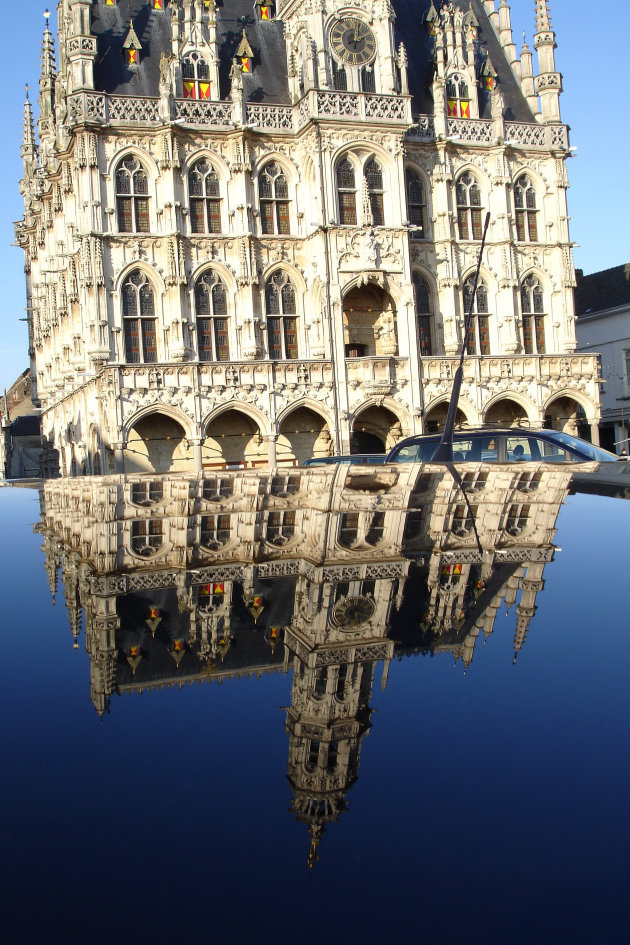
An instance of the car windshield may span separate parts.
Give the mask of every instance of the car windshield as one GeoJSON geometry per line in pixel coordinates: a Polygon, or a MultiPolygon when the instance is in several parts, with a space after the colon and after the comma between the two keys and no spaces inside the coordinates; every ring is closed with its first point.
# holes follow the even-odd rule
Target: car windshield
{"type": "Polygon", "coordinates": [[[546,431],[546,435],[586,456],[591,460],[601,462],[619,461],[619,457],[615,454],[564,432],[554,431],[546,431]]]}

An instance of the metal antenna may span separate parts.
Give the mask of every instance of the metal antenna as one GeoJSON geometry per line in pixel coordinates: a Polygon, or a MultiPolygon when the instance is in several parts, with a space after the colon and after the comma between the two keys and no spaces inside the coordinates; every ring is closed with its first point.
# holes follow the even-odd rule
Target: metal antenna
{"type": "Polygon", "coordinates": [[[464,330],[459,364],[454,376],[452,390],[444,430],[440,441],[432,457],[431,462],[453,462],[453,436],[457,410],[463,377],[463,364],[466,351],[467,341],[473,314],[483,253],[490,216],[488,211],[485,219],[476,272],[468,310],[465,317],[464,330]]]}

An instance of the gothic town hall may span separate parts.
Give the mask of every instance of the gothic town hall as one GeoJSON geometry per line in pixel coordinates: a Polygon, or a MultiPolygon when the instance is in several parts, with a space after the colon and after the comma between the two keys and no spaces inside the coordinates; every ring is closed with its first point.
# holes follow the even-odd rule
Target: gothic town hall
{"type": "Polygon", "coordinates": [[[59,0],[56,37],[47,18],[43,36],[37,117],[27,93],[22,147],[24,218],[16,224],[16,241],[24,249],[33,396],[40,405],[50,473],[158,472],[300,464],[308,457],[351,452],[383,452],[406,434],[438,430],[443,423],[460,344],[468,349],[458,422],[470,425],[505,421],[595,431],[600,412],[597,358],[575,353],[573,297],[574,273],[566,202],[569,138],[560,110],[561,85],[548,0],[534,0],[533,45],[516,50],[507,0],[275,0],[59,0]],[[491,217],[471,332],[461,337],[487,211],[491,217]]]}

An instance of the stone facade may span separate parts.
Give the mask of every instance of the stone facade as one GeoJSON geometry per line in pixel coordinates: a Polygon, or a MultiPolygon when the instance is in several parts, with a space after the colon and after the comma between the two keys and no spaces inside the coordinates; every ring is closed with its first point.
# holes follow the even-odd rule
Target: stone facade
{"type": "Polygon", "coordinates": [[[239,0],[59,0],[57,49],[47,24],[43,40],[37,136],[30,100],[26,99],[23,149],[25,218],[16,225],[16,238],[25,253],[33,392],[42,409],[42,433],[63,474],[179,470],[232,466],[295,465],[310,455],[385,450],[403,435],[437,429],[443,422],[486,210],[492,214],[459,406],[461,423],[518,422],[574,429],[581,418],[596,430],[600,398],[596,358],[575,352],[573,301],[574,272],[566,206],[568,133],[559,113],[561,81],[554,64],[555,41],[546,0],[536,2],[537,76],[526,44],[516,56],[507,2],[408,3],[286,0],[268,8],[239,0]]]}

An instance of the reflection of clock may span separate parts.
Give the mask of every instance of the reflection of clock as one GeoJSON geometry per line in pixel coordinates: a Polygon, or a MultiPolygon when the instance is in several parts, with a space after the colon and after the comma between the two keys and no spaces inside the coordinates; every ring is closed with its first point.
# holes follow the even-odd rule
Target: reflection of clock
{"type": "Polygon", "coordinates": [[[350,65],[365,65],[373,59],[376,49],[376,42],[373,32],[367,25],[357,18],[348,16],[336,21],[331,30],[331,46],[336,56],[342,61],[350,65]]]}
{"type": "Polygon", "coordinates": [[[359,626],[371,618],[374,612],[375,608],[374,602],[367,597],[362,596],[358,597],[347,597],[338,602],[334,609],[333,613],[336,624],[343,629],[347,629],[359,626]]]}

